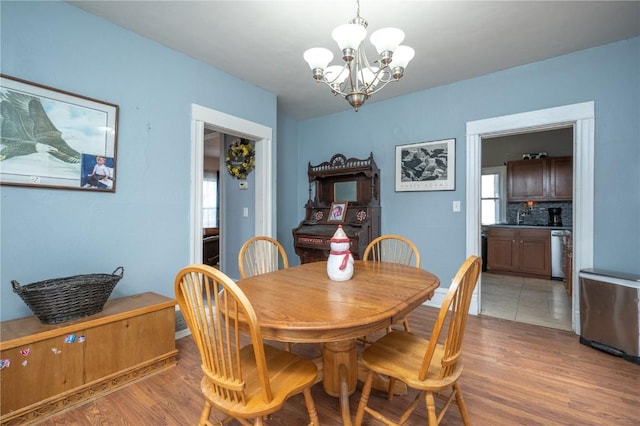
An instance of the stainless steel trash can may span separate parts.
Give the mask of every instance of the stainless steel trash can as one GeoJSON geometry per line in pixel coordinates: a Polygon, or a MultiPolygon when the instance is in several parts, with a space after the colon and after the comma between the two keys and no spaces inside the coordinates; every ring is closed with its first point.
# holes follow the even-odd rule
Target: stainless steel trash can
{"type": "Polygon", "coordinates": [[[584,269],[579,272],[580,288],[580,342],[620,357],[640,365],[640,276],[604,270],[592,269],[584,269]]]}

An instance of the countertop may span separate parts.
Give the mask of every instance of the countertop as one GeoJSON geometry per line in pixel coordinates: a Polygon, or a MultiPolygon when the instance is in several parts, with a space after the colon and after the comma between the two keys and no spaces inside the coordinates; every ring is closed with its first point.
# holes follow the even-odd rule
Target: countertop
{"type": "Polygon", "coordinates": [[[552,230],[566,230],[571,231],[573,227],[569,226],[552,226],[540,225],[522,224],[518,225],[514,224],[495,224],[491,225],[482,225],[488,227],[506,228],[531,229],[552,230]]]}

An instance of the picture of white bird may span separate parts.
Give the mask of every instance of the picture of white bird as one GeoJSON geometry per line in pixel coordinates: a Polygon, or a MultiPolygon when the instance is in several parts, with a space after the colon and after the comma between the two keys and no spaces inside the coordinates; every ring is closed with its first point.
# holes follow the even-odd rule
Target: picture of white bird
{"type": "Polygon", "coordinates": [[[2,92],[0,104],[1,121],[0,134],[0,162],[14,157],[28,155],[40,152],[46,152],[50,155],[66,163],[79,163],[81,159],[81,154],[69,146],[66,141],[62,138],[62,134],[51,121],[38,98],[12,91],[2,92]]]}

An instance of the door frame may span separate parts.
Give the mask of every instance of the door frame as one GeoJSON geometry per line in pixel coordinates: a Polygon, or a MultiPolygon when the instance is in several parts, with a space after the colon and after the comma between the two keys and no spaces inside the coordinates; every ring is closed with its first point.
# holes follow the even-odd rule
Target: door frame
{"type": "MultiPolygon", "coordinates": [[[[586,102],[467,122],[466,129],[466,200],[467,204],[466,223],[466,255],[480,255],[481,251],[480,231],[481,223],[480,204],[481,142],[483,137],[492,137],[573,126],[573,154],[574,158],[573,181],[573,232],[572,327],[576,334],[580,333],[578,270],[593,267],[594,235],[594,156],[595,134],[595,108],[594,101],[586,102]]],[[[477,314],[480,310],[480,299],[481,279],[474,293],[475,302],[472,301],[472,313],[477,314]]]]}
{"type": "MultiPolygon", "coordinates": [[[[272,140],[273,130],[269,127],[196,104],[192,104],[191,113],[191,165],[190,204],[189,208],[190,220],[190,263],[200,263],[202,258],[202,192],[204,149],[204,125],[219,132],[255,141],[255,211],[254,234],[259,235],[273,236],[275,228],[273,221],[273,205],[274,201],[273,184],[273,147],[272,140]]],[[[220,225],[220,254],[225,253],[226,243],[224,228],[224,215],[221,215],[220,225]]],[[[220,268],[224,271],[229,260],[226,256],[221,256],[220,268]]],[[[224,190],[221,194],[221,205],[224,205],[224,190]]]]}

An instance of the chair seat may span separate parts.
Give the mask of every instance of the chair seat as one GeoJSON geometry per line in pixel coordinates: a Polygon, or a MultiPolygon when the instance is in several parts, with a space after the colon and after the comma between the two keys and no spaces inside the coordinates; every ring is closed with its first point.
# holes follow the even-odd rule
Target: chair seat
{"type": "Polygon", "coordinates": [[[416,389],[436,392],[450,386],[457,381],[462,372],[462,363],[458,362],[453,374],[448,375],[445,379],[439,379],[442,364],[441,360],[444,352],[443,346],[438,343],[425,380],[419,380],[418,375],[429,341],[419,336],[402,331],[392,331],[376,341],[374,345],[368,347],[363,351],[361,359],[366,367],[381,374],[391,376],[405,383],[410,387],[416,389]]]}
{"type": "Polygon", "coordinates": [[[480,257],[471,255],[461,266],[453,279],[441,304],[439,314],[428,339],[402,331],[393,331],[385,335],[363,351],[361,359],[369,371],[362,392],[355,420],[355,426],[361,426],[366,413],[388,425],[403,425],[418,405],[422,398],[425,402],[428,424],[434,426],[439,424],[447,410],[452,404],[458,406],[463,423],[467,426],[471,423],[458,381],[462,372],[462,345],[464,330],[473,293],[480,271],[482,263],[480,257]],[[402,414],[396,423],[368,406],[372,382],[375,373],[389,376],[388,399],[392,401],[393,395],[391,390],[396,380],[402,381],[409,387],[420,391],[402,414]],[[437,415],[436,398],[444,399],[445,403],[437,415]]]}
{"type": "Polygon", "coordinates": [[[261,416],[275,412],[282,406],[288,397],[308,387],[315,381],[317,374],[317,366],[312,362],[292,353],[275,348],[269,345],[264,345],[266,362],[273,398],[271,402],[267,403],[264,398],[260,384],[253,346],[247,345],[241,349],[241,361],[246,388],[246,404],[238,403],[233,403],[216,395],[213,389],[213,384],[205,373],[201,382],[201,389],[206,398],[213,404],[234,417],[254,417],[261,416]]]}

